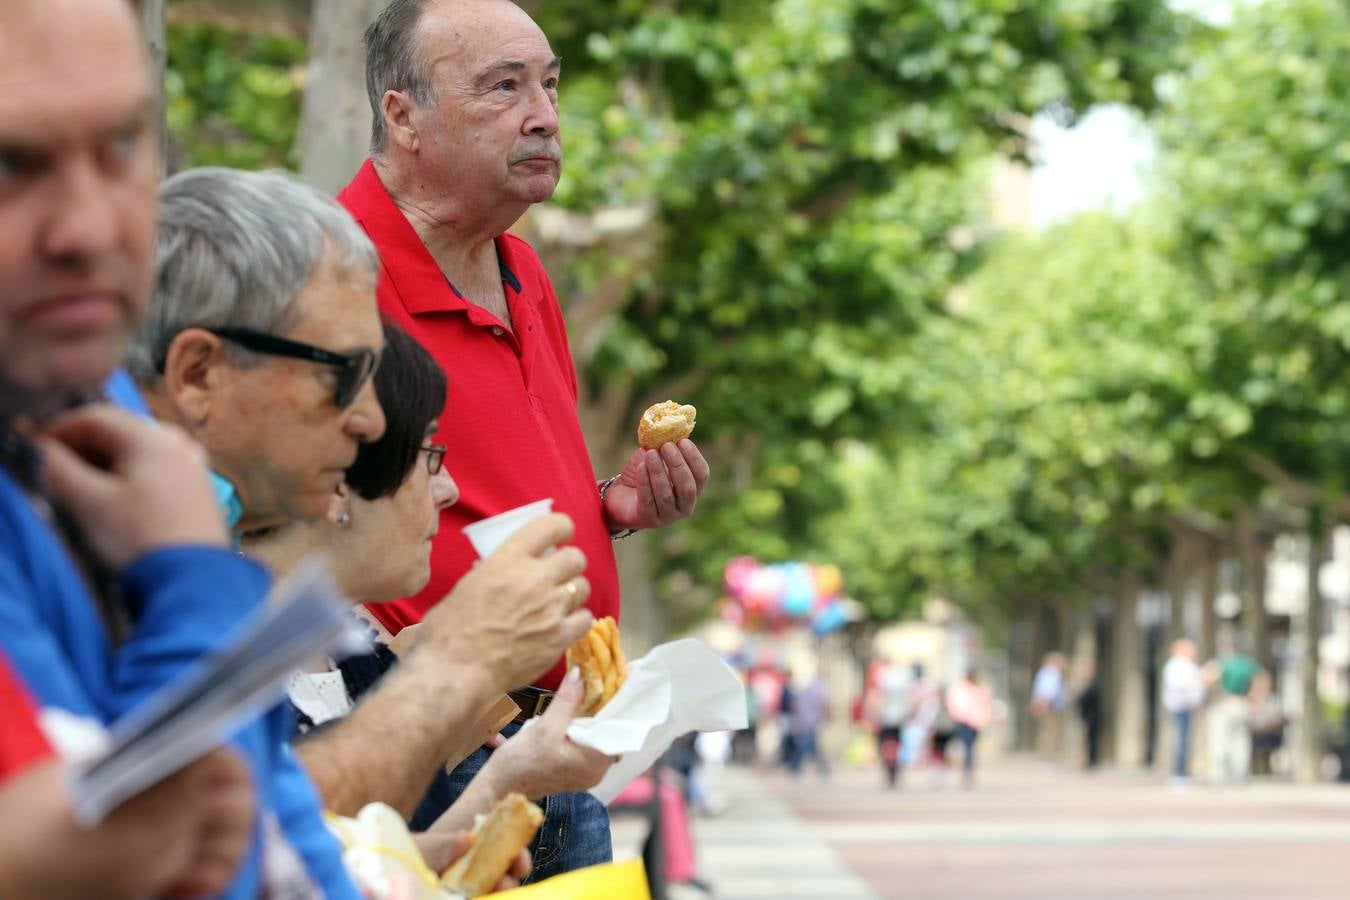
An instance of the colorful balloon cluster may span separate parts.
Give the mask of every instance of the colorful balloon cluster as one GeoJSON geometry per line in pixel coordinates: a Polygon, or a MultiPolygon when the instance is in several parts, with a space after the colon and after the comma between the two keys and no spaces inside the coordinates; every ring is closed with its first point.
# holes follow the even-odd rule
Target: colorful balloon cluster
{"type": "Polygon", "coordinates": [[[751,630],[765,629],[776,630],[789,624],[809,623],[815,634],[824,635],[838,629],[848,621],[841,599],[843,576],[838,567],[831,564],[815,565],[799,562],[787,562],[764,565],[752,557],[740,556],[729,561],[724,570],[724,581],[727,594],[721,605],[722,619],[751,630]]]}

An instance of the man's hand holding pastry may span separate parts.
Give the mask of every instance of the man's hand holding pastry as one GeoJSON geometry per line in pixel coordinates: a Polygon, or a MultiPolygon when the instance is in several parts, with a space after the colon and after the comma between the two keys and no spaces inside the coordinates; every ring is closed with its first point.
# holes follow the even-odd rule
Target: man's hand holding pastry
{"type": "Polygon", "coordinates": [[[691,515],[710,477],[709,465],[689,436],[694,427],[695,407],[667,401],[650,407],[643,415],[638,428],[639,449],[631,456],[623,471],[604,491],[603,505],[611,531],[664,527],[691,515]]]}

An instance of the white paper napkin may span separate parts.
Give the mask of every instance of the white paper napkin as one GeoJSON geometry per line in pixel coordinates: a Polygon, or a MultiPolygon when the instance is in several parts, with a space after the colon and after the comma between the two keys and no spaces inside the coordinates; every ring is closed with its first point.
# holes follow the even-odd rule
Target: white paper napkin
{"type": "Polygon", "coordinates": [[[747,710],[744,686],[728,665],[704,643],[695,639],[684,639],[657,646],[647,656],[629,663],[626,682],[596,716],[575,719],[568,728],[568,736],[574,741],[610,755],[623,756],[590,793],[606,804],[653,764],[679,736],[692,731],[739,730],[747,726],[747,710]]]}

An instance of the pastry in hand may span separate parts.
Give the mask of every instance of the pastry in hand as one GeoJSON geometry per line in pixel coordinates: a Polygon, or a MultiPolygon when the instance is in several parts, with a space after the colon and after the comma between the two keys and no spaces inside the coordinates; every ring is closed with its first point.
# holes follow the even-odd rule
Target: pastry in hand
{"type": "Polygon", "coordinates": [[[677,442],[689,437],[694,429],[697,411],[693,405],[680,405],[670,400],[652,405],[644,412],[639,423],[637,435],[639,444],[643,449],[656,449],[666,443],[677,442]]]}
{"type": "Polygon", "coordinates": [[[617,693],[626,676],[626,663],[620,642],[618,629],[613,617],[607,616],[594,623],[590,630],[566,651],[566,663],[568,667],[576,666],[580,668],[586,694],[577,711],[578,716],[594,715],[617,693]]]}
{"type": "Polygon", "coordinates": [[[470,835],[471,844],[467,852],[446,870],[441,877],[442,886],[471,898],[492,893],[525,847],[534,837],[544,820],[542,810],[519,793],[510,793],[477,823],[470,835]]]}

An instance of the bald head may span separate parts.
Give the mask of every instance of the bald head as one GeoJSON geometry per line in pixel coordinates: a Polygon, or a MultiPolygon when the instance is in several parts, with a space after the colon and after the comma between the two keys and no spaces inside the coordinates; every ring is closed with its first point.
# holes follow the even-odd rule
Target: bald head
{"type": "MultiPolygon", "coordinates": [[[[401,206],[416,209],[431,225],[459,235],[455,240],[495,237],[511,226],[530,205],[550,199],[557,185],[563,162],[558,107],[561,64],[541,29],[523,10],[508,0],[396,0],[387,15],[417,11],[406,48],[419,85],[415,88],[372,88],[372,101],[378,100],[375,164],[386,188],[401,206]]],[[[378,40],[369,47],[370,66],[379,67],[378,40]]]]}
{"type": "Polygon", "coordinates": [[[0,4],[0,375],[47,398],[97,387],[118,364],[146,301],[158,163],[152,135],[152,90],[136,18],[127,0],[6,0],[0,4]]]}
{"type": "Polygon", "coordinates": [[[387,148],[388,136],[384,110],[384,96],[391,91],[401,92],[420,105],[427,106],[435,103],[434,70],[438,53],[425,54],[422,39],[425,32],[432,32],[440,49],[446,36],[472,42],[493,41],[495,28],[484,22],[484,13],[526,23],[538,30],[530,17],[511,0],[392,0],[365,32],[367,93],[372,112],[371,153],[376,156],[387,148]]]}

